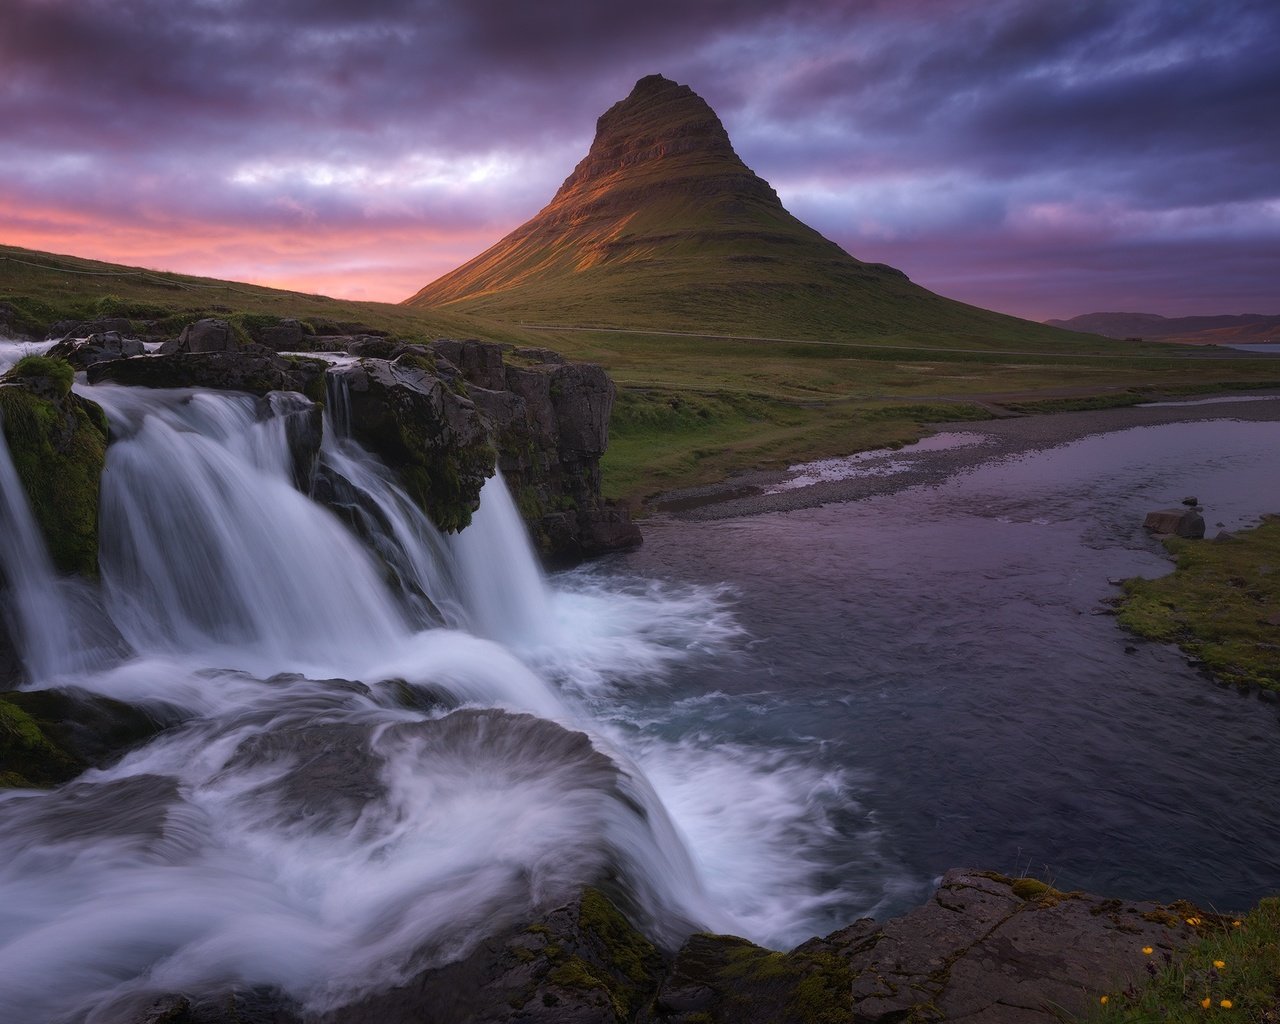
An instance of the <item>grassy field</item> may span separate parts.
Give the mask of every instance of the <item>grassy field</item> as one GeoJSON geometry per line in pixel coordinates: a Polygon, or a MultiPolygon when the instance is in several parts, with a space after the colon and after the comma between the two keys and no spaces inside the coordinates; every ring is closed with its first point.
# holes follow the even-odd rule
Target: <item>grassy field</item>
{"type": "Polygon", "coordinates": [[[1172,574],[1153,580],[1138,578],[1127,581],[1119,615],[1121,625],[1148,639],[1176,644],[1224,681],[1280,691],[1280,517],[1272,516],[1256,528],[1210,542],[1172,538],[1165,542],[1178,561],[1172,574]]]}
{"type": "Polygon", "coordinates": [[[297,317],[322,327],[361,324],[410,339],[473,337],[513,344],[543,346],[605,366],[620,386],[603,473],[607,494],[640,505],[645,498],[669,489],[721,479],[735,472],[910,442],[933,423],[1017,411],[1130,404],[1160,394],[1173,395],[1280,385],[1280,360],[1172,346],[1116,342],[1088,335],[1014,336],[965,333],[829,334],[823,339],[786,339],[502,324],[438,309],[342,300],[0,246],[0,299],[34,326],[61,319],[111,315],[162,321],[175,336],[182,324],[207,315],[247,318],[297,317]]]}
{"type": "Polygon", "coordinates": [[[1055,342],[944,346],[938,338],[895,337],[821,344],[634,332],[548,329],[537,332],[548,347],[607,366],[619,386],[619,398],[611,424],[611,446],[605,458],[605,486],[609,495],[637,502],[664,490],[714,481],[740,470],[763,468],[914,441],[933,423],[1005,414],[1134,404],[1158,396],[1280,386],[1280,360],[1227,357],[1177,346],[1135,345],[1084,336],[1065,350],[1055,342]]]}

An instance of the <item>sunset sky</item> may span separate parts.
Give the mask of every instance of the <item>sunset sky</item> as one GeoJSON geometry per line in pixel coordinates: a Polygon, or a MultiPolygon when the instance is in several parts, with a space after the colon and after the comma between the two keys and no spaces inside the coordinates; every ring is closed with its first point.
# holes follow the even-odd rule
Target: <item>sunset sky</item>
{"type": "Polygon", "coordinates": [[[1273,0],[839,0],[787,3],[744,0],[578,0],[0,0],[0,241],[44,250],[350,297],[397,301],[479,252],[541,208],[589,147],[596,117],[650,72],[690,85],[717,110],[743,160],[774,186],[789,210],[861,259],[891,263],[943,295],[1037,319],[1116,309],[1166,314],[1280,312],[1280,5],[1273,0]]]}

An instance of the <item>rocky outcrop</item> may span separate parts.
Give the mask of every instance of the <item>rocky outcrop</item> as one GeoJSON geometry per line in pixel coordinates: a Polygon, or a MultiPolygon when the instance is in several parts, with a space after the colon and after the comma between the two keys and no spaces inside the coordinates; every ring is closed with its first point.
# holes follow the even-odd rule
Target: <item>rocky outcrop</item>
{"type": "Polygon", "coordinates": [[[335,411],[353,436],[385,459],[398,473],[410,497],[423,508],[440,529],[451,532],[466,527],[479,503],[479,494],[485,479],[491,475],[496,457],[488,424],[460,388],[454,391],[429,356],[406,353],[392,360],[369,358],[332,370],[331,390],[346,409],[335,411]]]}
{"type": "Polygon", "coordinates": [[[235,350],[192,352],[176,352],[141,358],[96,363],[87,368],[88,381],[94,384],[106,381],[120,384],[161,388],[196,387],[242,391],[262,396],[272,391],[298,391],[319,402],[324,399],[324,374],[328,365],[319,360],[293,356],[282,356],[261,346],[249,345],[235,350]]]}
{"type": "Polygon", "coordinates": [[[81,337],[66,337],[46,352],[48,357],[64,359],[78,369],[84,369],[95,363],[144,355],[145,351],[142,341],[116,330],[112,330],[81,337]]]}
{"type": "Polygon", "coordinates": [[[19,361],[0,381],[0,420],[15,468],[36,519],[48,543],[50,555],[58,571],[97,576],[99,486],[105,457],[107,422],[102,408],[71,393],[72,367],[64,361],[31,355],[19,361]]]}
{"type": "Polygon", "coordinates": [[[350,345],[359,362],[330,370],[330,398],[336,420],[357,439],[382,456],[401,475],[411,495],[443,530],[465,527],[478,502],[480,486],[496,465],[509,485],[537,546],[549,562],[566,563],[640,543],[640,535],[625,508],[601,500],[600,459],[606,448],[615,387],[600,366],[568,362],[546,349],[515,349],[481,341],[442,339],[425,346],[409,345],[385,338],[360,338],[350,345]]]}
{"type": "Polygon", "coordinates": [[[440,340],[429,346],[436,356],[462,376],[473,403],[491,420],[500,468],[542,554],[552,561],[570,561],[638,545],[641,536],[625,508],[602,501],[599,461],[608,445],[608,425],[616,389],[603,369],[591,364],[569,363],[555,353],[542,349],[505,350],[503,346],[474,340],[440,340]]]}
{"type": "MultiPolygon", "coordinates": [[[[1086,1015],[1106,993],[1116,994],[1156,973],[1207,930],[1230,922],[1187,905],[1166,906],[1057,891],[1042,882],[977,871],[951,871],[927,904],[882,926],[869,918],[783,954],[730,935],[694,934],[672,955],[649,942],[602,892],[588,888],[571,902],[482,942],[447,965],[424,970],[403,985],[371,994],[317,1018],[303,1015],[282,999],[272,1006],[263,993],[241,992],[201,1003],[180,995],[149,996],[148,1007],[170,1007],[172,1024],[212,1024],[245,1018],[217,1015],[212,1007],[256,1000],[263,1020],[319,1024],[736,1024],[885,1024],[962,1021],[966,1024],[1049,1024],[1086,1015]]],[[[102,1019],[137,1024],[155,1019],[137,1014],[102,1019]]]]}
{"type": "Polygon", "coordinates": [[[231,352],[239,350],[243,345],[241,338],[229,322],[223,319],[205,318],[184,327],[179,337],[165,342],[160,349],[161,354],[231,352]]]}
{"type": "MultiPolygon", "coordinates": [[[[600,460],[606,448],[615,387],[600,366],[568,362],[548,349],[518,349],[475,340],[440,340],[424,347],[373,334],[335,336],[306,334],[300,322],[286,320],[259,333],[280,330],[277,342],[343,345],[358,360],[335,368],[322,360],[280,353],[257,343],[240,344],[227,320],[202,320],[190,326],[159,355],[140,356],[117,332],[64,341],[62,345],[85,366],[89,382],[165,388],[197,387],[241,391],[265,397],[264,414],[282,411],[285,393],[298,392],[315,403],[330,403],[339,426],[382,457],[399,475],[409,494],[443,531],[464,529],[478,504],[480,489],[496,467],[503,472],[540,551],[548,561],[562,564],[640,543],[640,535],[626,509],[601,500],[600,460]]],[[[286,411],[295,483],[308,494],[315,483],[321,417],[317,406],[294,402],[286,411]]]]}

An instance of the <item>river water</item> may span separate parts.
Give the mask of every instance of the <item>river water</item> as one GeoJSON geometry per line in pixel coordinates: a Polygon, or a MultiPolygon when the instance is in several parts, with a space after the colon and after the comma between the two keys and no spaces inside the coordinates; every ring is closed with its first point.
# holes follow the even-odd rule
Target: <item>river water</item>
{"type": "MultiPolygon", "coordinates": [[[[685,737],[686,743],[728,744],[804,768],[813,786],[810,806],[828,825],[806,850],[840,894],[831,923],[859,913],[889,914],[922,900],[943,869],[973,865],[1049,878],[1061,887],[1164,899],[1182,896],[1224,909],[1245,908],[1280,884],[1280,808],[1268,783],[1280,769],[1280,727],[1273,704],[1217,688],[1171,648],[1129,638],[1104,611],[1116,577],[1164,575],[1170,560],[1140,526],[1145,513],[1196,495],[1205,504],[1209,533],[1255,524],[1260,513],[1280,509],[1279,424],[1219,420],[1129,429],[978,467],[943,484],[855,502],[733,520],[650,524],[645,547],[600,571],[727,582],[747,641],[735,656],[684,666],[660,699],[627,694],[613,713],[644,734],[685,737]]],[[[696,792],[704,781],[677,777],[669,784],[696,792]]]]}
{"type": "MultiPolygon", "coordinates": [[[[869,913],[884,917],[920,900],[942,869],[968,863],[1126,896],[1185,897],[1241,908],[1276,885],[1279,816],[1265,784],[1279,768],[1273,707],[1215,688],[1164,647],[1132,643],[1099,608],[1113,576],[1165,572],[1169,563],[1140,530],[1141,513],[1197,493],[1211,522],[1237,527],[1280,505],[1275,424],[1219,421],[1126,431],[983,467],[938,486],[855,503],[719,522],[650,524],[642,549],[544,580],[500,478],[487,485],[473,526],[444,538],[413,508],[384,466],[327,422],[320,463],[328,507],[298,492],[287,437],[295,400],[101,386],[84,391],[106,408],[114,429],[103,487],[101,588],[69,588],[27,544],[2,551],[32,686],[72,686],[142,706],[170,727],[120,762],[52,792],[0,792],[0,1020],[98,1021],[138,993],[265,984],[320,1010],[464,953],[486,935],[601,881],[651,935],[671,946],[696,927],[731,932],[783,948],[869,913]],[[59,643],[48,623],[77,623],[59,643]]],[[[14,536],[31,527],[20,501],[0,507],[14,536]]]]}

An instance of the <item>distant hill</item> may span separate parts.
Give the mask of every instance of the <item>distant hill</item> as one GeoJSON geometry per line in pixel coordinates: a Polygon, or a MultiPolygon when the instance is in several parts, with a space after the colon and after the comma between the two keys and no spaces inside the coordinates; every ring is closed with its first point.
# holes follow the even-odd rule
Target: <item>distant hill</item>
{"type": "Polygon", "coordinates": [[[914,284],[893,267],[860,261],[791,215],[771,187],[740,160],[713,109],[688,87],[654,74],[639,81],[629,96],[600,116],[591,149],[543,210],[474,259],[433,282],[405,301],[408,306],[442,308],[512,322],[714,332],[786,337],[868,336],[938,334],[1013,340],[1062,338],[1051,328],[945,299],[914,284]]]}
{"type": "Polygon", "coordinates": [[[1280,315],[1251,314],[1168,318],[1156,314],[1099,312],[1081,315],[1067,320],[1048,320],[1048,325],[1068,330],[1097,334],[1112,338],[1136,338],[1206,344],[1239,344],[1265,342],[1280,342],[1280,315]]]}

